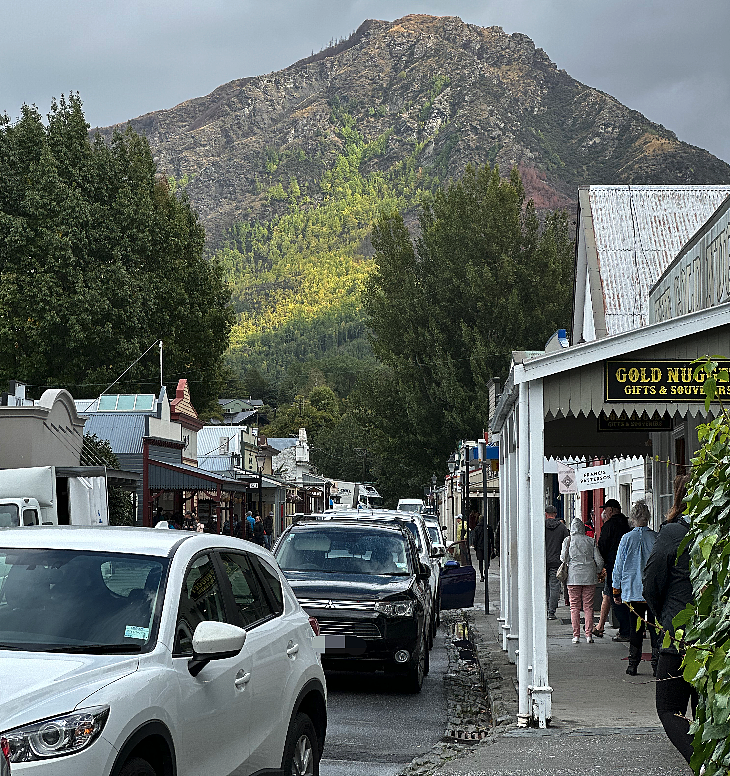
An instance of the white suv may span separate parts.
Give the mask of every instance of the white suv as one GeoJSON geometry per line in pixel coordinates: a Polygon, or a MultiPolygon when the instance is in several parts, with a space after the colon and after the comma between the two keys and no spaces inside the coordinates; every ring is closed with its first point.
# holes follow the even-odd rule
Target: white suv
{"type": "Polygon", "coordinates": [[[13,773],[34,776],[221,776],[265,773],[316,774],[326,732],[326,691],[319,653],[313,648],[314,629],[270,554],[251,543],[216,535],[144,529],[40,527],[0,530],[0,738],[7,739],[13,773]]]}

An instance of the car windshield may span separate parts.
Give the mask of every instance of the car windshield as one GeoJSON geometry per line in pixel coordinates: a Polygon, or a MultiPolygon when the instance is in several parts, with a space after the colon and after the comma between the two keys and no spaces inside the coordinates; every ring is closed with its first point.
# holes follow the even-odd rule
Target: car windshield
{"type": "Polygon", "coordinates": [[[142,652],[153,646],[161,604],[161,591],[168,563],[167,558],[70,550],[30,549],[0,549],[0,649],[89,653],[142,652]]]}
{"type": "Polygon", "coordinates": [[[416,513],[420,512],[422,505],[419,503],[401,503],[398,507],[399,511],[416,513]]]}
{"type": "Polygon", "coordinates": [[[19,520],[19,510],[17,506],[13,504],[4,504],[0,506],[0,528],[7,527],[18,527],[20,523],[19,520]]]}
{"type": "Polygon", "coordinates": [[[281,568],[286,571],[315,571],[325,573],[347,574],[404,575],[410,574],[405,538],[393,531],[384,531],[356,528],[317,527],[291,531],[277,547],[276,558],[281,568]]]}

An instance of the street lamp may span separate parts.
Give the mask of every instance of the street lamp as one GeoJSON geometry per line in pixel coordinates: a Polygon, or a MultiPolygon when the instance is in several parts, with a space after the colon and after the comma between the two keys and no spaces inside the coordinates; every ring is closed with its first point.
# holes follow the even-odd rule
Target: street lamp
{"type": "Polygon", "coordinates": [[[258,487],[259,491],[258,506],[258,513],[263,521],[262,508],[262,477],[264,465],[267,456],[261,451],[257,451],[256,456],[256,462],[259,478],[258,487]]]}
{"type": "MultiPolygon", "coordinates": [[[[453,475],[455,474],[457,467],[457,457],[455,452],[449,459],[447,463],[451,475],[450,480],[450,507],[451,520],[454,521],[455,517],[454,512],[453,475]]],[[[458,535],[456,538],[458,541],[458,535]]]]}

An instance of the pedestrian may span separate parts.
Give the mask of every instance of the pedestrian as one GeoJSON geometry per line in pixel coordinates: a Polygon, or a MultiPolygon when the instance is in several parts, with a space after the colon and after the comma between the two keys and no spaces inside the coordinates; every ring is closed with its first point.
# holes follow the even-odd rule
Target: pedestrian
{"type": "Polygon", "coordinates": [[[570,534],[564,523],[557,519],[557,508],[549,504],[545,509],[545,547],[546,569],[546,588],[547,616],[549,620],[557,619],[556,611],[562,591],[561,583],[556,574],[561,562],[561,553],[563,542],[570,534]]]}
{"type": "Polygon", "coordinates": [[[196,529],[195,529],[197,533],[204,533],[205,531],[205,524],[200,520],[196,518],[193,519],[196,521],[196,529]]]}
{"type": "Polygon", "coordinates": [[[624,604],[618,604],[614,601],[611,583],[611,577],[619,544],[622,536],[630,530],[628,519],[622,512],[620,503],[615,499],[608,499],[602,507],[603,524],[598,542],[598,548],[605,562],[606,572],[599,621],[598,625],[595,630],[595,636],[604,637],[605,625],[612,606],[619,624],[619,632],[611,640],[619,642],[629,642],[630,632],[628,607],[624,604]]]}
{"type": "Polygon", "coordinates": [[[253,531],[255,520],[250,510],[246,514],[246,520],[249,527],[250,531],[247,531],[247,539],[250,533],[251,538],[253,535],[253,531]]]}
{"type": "MultiPolygon", "coordinates": [[[[688,476],[677,475],[674,484],[674,503],[667,516],[667,523],[660,530],[652,552],[646,564],[643,582],[643,596],[663,630],[674,636],[673,617],[695,598],[690,577],[690,553],[688,547],[677,557],[678,548],[689,530],[689,522],[683,514],[688,476]]],[[[683,678],[682,666],[683,654],[672,642],[668,647],[661,647],[657,669],[656,696],[656,707],[659,718],[669,739],[689,764],[693,753],[693,735],[689,733],[690,722],[686,715],[689,704],[694,715],[698,701],[697,691],[683,678]]]]}
{"type": "Polygon", "coordinates": [[[570,603],[573,643],[578,644],[580,640],[580,612],[582,607],[584,618],[584,627],[587,644],[593,643],[593,603],[595,588],[598,578],[604,567],[604,561],[595,543],[594,539],[585,535],[585,526],[581,518],[573,518],[570,535],[564,540],[561,553],[561,562],[568,562],[568,577],[567,581],[570,603]]]}
{"type": "Polygon", "coordinates": [[[253,539],[256,544],[263,546],[264,544],[264,538],[265,532],[263,523],[260,515],[256,515],[254,523],[253,532],[253,539]]]}
{"type": "Polygon", "coordinates": [[[646,629],[648,628],[652,652],[651,662],[654,677],[656,675],[659,656],[656,622],[653,613],[649,610],[643,596],[643,587],[642,576],[649,557],[654,547],[657,536],[656,532],[648,527],[650,516],[649,508],[644,500],[639,500],[631,508],[629,519],[633,529],[622,536],[618,548],[612,578],[612,582],[614,601],[618,603],[627,602],[629,607],[630,636],[628,666],[626,670],[627,675],[636,676],[642,658],[643,644],[646,629]],[[637,625],[641,618],[641,626],[637,625]]]}
{"type": "Polygon", "coordinates": [[[472,543],[478,563],[480,577],[480,581],[484,581],[484,523],[483,518],[479,516],[472,532],[472,543]]]}
{"type": "Polygon", "coordinates": [[[265,532],[264,543],[265,547],[270,550],[272,545],[274,524],[274,517],[273,512],[270,512],[264,519],[263,523],[265,532]]]}

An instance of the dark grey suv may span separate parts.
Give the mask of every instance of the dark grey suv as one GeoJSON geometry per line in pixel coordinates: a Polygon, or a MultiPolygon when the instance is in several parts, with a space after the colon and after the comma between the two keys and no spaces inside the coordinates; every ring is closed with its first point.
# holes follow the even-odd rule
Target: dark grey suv
{"type": "Polygon", "coordinates": [[[414,540],[407,527],[394,523],[341,520],[318,520],[295,524],[283,534],[275,549],[276,559],[305,611],[319,622],[323,669],[383,670],[400,676],[409,691],[419,692],[428,669],[429,587],[430,568],[421,563],[414,540]]]}

